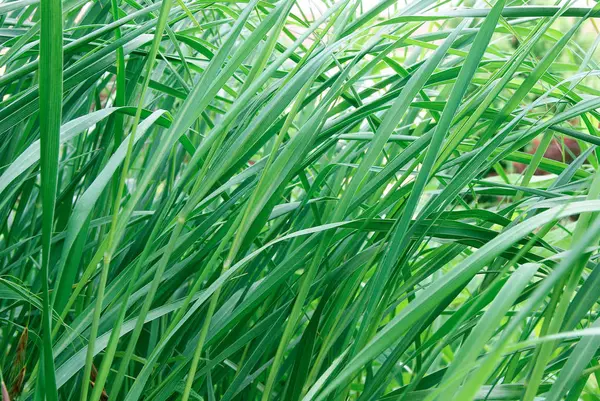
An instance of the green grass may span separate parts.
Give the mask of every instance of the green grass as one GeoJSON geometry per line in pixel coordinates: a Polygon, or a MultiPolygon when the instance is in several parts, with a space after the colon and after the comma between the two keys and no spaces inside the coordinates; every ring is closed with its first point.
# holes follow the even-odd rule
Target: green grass
{"type": "Polygon", "coordinates": [[[187,1],[137,2],[133,0],[19,0],[0,4],[0,378],[3,400],[239,401],[246,400],[333,401],[600,400],[600,218],[600,112],[600,59],[598,55],[600,7],[590,1],[536,2],[391,1],[187,1]]]}

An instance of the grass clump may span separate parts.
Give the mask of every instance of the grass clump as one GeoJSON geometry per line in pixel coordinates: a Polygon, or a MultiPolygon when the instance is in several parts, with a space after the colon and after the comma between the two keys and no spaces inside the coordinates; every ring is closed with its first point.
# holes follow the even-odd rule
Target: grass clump
{"type": "Polygon", "coordinates": [[[0,4],[0,94],[0,373],[3,400],[185,400],[360,400],[600,400],[599,373],[598,241],[600,237],[599,121],[600,89],[597,58],[599,5],[566,0],[560,3],[411,1],[222,1],[18,0],[0,4]]]}

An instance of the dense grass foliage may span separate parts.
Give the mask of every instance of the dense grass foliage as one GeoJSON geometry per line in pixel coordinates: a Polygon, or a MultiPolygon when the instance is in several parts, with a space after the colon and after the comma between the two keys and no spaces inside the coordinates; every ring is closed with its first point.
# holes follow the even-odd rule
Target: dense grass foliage
{"type": "Polygon", "coordinates": [[[225,0],[17,0],[0,4],[0,373],[3,400],[293,401],[600,400],[600,266],[598,262],[600,195],[600,96],[597,19],[600,5],[566,0],[556,3],[365,0],[312,1],[225,0]]]}

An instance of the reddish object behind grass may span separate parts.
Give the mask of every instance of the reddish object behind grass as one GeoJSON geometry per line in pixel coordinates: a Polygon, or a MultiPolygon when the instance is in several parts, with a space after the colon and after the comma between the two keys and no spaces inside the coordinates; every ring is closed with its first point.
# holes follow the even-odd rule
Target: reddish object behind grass
{"type": "MultiPolygon", "coordinates": [[[[564,142],[553,139],[550,145],[544,154],[545,158],[557,161],[568,163],[570,162],[582,152],[576,140],[569,138],[565,138],[564,142]]],[[[532,146],[533,147],[526,152],[530,154],[534,154],[538,148],[541,141],[537,138],[533,140],[532,146]]],[[[521,173],[525,170],[526,165],[522,163],[514,162],[513,165],[515,172],[521,173]]],[[[538,168],[535,173],[535,175],[544,175],[549,173],[538,168]]]]}

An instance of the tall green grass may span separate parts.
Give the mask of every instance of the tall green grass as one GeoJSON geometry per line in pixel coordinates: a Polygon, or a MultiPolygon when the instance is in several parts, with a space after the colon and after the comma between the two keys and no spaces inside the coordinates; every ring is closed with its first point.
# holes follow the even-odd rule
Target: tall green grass
{"type": "Polygon", "coordinates": [[[249,1],[17,0],[0,4],[0,368],[3,400],[293,401],[600,400],[600,271],[598,246],[600,238],[600,134],[599,6],[590,2],[474,2],[429,0],[249,1]]]}

